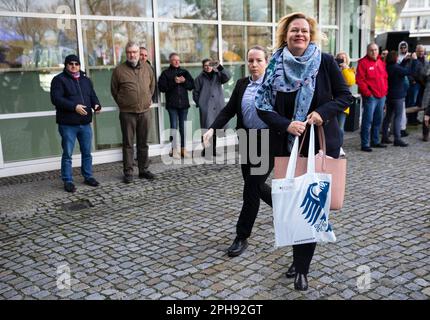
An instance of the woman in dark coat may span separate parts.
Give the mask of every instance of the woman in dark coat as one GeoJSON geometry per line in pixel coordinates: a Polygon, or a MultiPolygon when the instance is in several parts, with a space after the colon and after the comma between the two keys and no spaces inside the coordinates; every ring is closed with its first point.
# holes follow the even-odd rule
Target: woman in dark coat
{"type": "Polygon", "coordinates": [[[209,127],[209,130],[204,134],[203,138],[205,146],[208,146],[214,134],[215,129],[221,129],[235,116],[237,116],[237,131],[239,138],[239,151],[243,159],[250,159],[254,156],[262,155],[261,162],[246,161],[241,164],[242,175],[244,180],[243,199],[243,204],[236,227],[236,237],[231,246],[227,249],[228,256],[233,257],[240,255],[248,245],[247,239],[250,235],[258,212],[261,199],[271,206],[271,188],[265,182],[273,167],[270,162],[268,143],[261,147],[262,136],[265,134],[268,139],[268,132],[267,125],[258,117],[254,102],[256,93],[263,80],[264,72],[267,65],[268,55],[266,50],[260,46],[255,46],[250,48],[247,54],[248,68],[250,76],[238,80],[228,103],[209,127]],[[242,154],[241,150],[247,150],[246,154],[242,154]],[[252,150],[257,150],[257,155],[253,154],[252,150]],[[255,132],[250,133],[253,128],[255,132]],[[256,136],[254,140],[250,137],[256,136]]]}
{"type": "MultiPolygon", "coordinates": [[[[200,124],[202,129],[207,129],[214,121],[219,113],[225,105],[225,99],[222,85],[230,80],[231,76],[228,70],[210,59],[203,59],[202,64],[203,70],[200,74],[194,81],[193,99],[200,111],[200,124]]],[[[213,139],[213,154],[216,154],[216,138],[213,139]]],[[[205,153],[203,152],[203,157],[205,153]]]]}
{"type": "Polygon", "coordinates": [[[390,51],[385,59],[388,78],[387,111],[382,126],[382,143],[387,144],[392,142],[388,137],[388,128],[394,115],[393,131],[394,135],[394,146],[406,147],[408,144],[401,139],[401,121],[405,106],[405,100],[407,93],[404,83],[406,76],[411,76],[415,71],[417,60],[417,56],[415,52],[410,56],[409,54],[404,58],[400,64],[397,63],[398,55],[396,51],[390,51]],[[412,57],[412,63],[409,62],[412,57]]]}
{"type": "MultiPolygon", "coordinates": [[[[272,156],[289,156],[295,136],[302,136],[308,123],[323,127],[326,140],[327,155],[338,159],[342,140],[337,118],[338,114],[344,111],[345,106],[351,105],[353,98],[333,57],[320,51],[319,47],[315,43],[318,33],[317,21],[301,13],[293,13],[282,18],[278,25],[276,43],[277,50],[273,55],[265,74],[265,80],[258,92],[255,101],[259,116],[271,128],[271,136],[272,156]]],[[[294,285],[297,290],[308,290],[307,276],[315,248],[317,243],[293,245],[293,262],[285,275],[295,278],[294,285]]],[[[309,135],[306,135],[302,153],[307,156],[309,135]]],[[[321,148],[316,137],[315,153],[321,148]]]]}

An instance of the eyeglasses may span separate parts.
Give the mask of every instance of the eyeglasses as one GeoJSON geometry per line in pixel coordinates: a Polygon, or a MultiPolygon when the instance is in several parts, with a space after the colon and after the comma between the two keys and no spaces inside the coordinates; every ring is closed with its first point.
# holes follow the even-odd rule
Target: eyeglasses
{"type": "Polygon", "coordinates": [[[68,65],[73,66],[78,66],[81,65],[77,62],[69,62],[68,65]]]}

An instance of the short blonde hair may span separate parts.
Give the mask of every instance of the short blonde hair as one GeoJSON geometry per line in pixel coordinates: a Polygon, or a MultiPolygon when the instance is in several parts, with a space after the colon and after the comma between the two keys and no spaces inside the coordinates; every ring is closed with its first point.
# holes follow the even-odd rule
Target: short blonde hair
{"type": "Polygon", "coordinates": [[[318,42],[320,37],[317,21],[313,18],[308,16],[301,12],[294,12],[283,17],[279,20],[277,28],[276,37],[275,50],[286,46],[287,44],[285,40],[286,35],[288,31],[288,28],[292,21],[299,19],[304,19],[308,22],[310,29],[310,42],[318,42]]]}
{"type": "Polygon", "coordinates": [[[349,66],[350,62],[350,58],[348,54],[347,53],[342,51],[343,52],[340,52],[336,54],[336,58],[339,58],[340,55],[345,55],[346,59],[345,63],[349,66]]]}

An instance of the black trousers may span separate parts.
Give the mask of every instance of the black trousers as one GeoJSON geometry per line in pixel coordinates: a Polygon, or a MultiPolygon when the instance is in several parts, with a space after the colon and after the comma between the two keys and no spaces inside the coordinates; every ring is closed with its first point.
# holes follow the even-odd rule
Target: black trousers
{"type": "Polygon", "coordinates": [[[250,235],[259,210],[260,203],[260,199],[270,206],[272,206],[271,191],[271,187],[265,183],[273,167],[272,165],[266,174],[262,175],[252,175],[251,172],[252,165],[248,164],[242,164],[241,167],[244,183],[243,194],[243,204],[236,227],[237,237],[241,239],[247,239],[250,235]]]}
{"type": "MultiPolygon", "coordinates": [[[[247,163],[241,165],[242,174],[244,182],[243,197],[243,203],[239,218],[236,227],[237,237],[241,239],[247,239],[251,234],[258,212],[260,204],[260,199],[270,206],[272,207],[271,187],[265,183],[274,166],[274,157],[270,149],[269,152],[270,156],[269,161],[269,166],[267,172],[261,175],[251,175],[251,168],[259,166],[247,163]]],[[[313,257],[316,246],[316,243],[309,243],[307,244],[293,245],[293,261],[297,273],[308,274],[310,265],[313,257]]],[[[257,151],[258,155],[261,155],[261,138],[259,133],[257,139],[257,151]]],[[[247,141],[247,152],[249,152],[249,141],[247,141]]]]}

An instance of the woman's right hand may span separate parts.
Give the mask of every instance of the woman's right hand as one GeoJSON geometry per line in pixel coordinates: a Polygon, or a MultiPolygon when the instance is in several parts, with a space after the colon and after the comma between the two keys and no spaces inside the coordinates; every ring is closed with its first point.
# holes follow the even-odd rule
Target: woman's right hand
{"type": "Polygon", "coordinates": [[[307,121],[302,122],[300,121],[294,121],[292,122],[291,122],[287,129],[287,132],[293,135],[297,136],[301,136],[305,130],[307,121]]]}
{"type": "Polygon", "coordinates": [[[212,138],[214,134],[214,129],[210,128],[212,129],[209,129],[203,136],[203,143],[205,148],[209,147],[210,145],[210,141],[212,138]]]}

